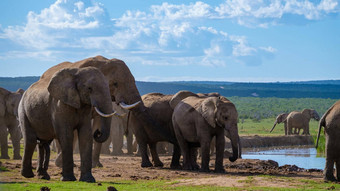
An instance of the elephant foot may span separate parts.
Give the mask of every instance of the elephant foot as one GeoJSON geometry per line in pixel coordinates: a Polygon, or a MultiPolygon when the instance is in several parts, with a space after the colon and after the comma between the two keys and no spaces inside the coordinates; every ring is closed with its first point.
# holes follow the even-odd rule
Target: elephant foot
{"type": "Polygon", "coordinates": [[[124,154],[122,150],[121,149],[119,150],[113,150],[111,153],[111,155],[115,156],[124,154]]]}
{"type": "Polygon", "coordinates": [[[2,155],[0,158],[1,159],[9,159],[11,158],[7,155],[2,155]]]}
{"type": "Polygon", "coordinates": [[[50,180],[50,177],[48,173],[46,172],[40,172],[42,173],[38,173],[38,179],[50,180]]]}
{"type": "Polygon", "coordinates": [[[73,175],[65,175],[64,177],[64,174],[61,178],[61,181],[76,181],[76,177],[72,174],[73,175]]]}
{"type": "Polygon", "coordinates": [[[14,155],[13,158],[15,160],[21,160],[23,158],[19,155],[14,155]]]}
{"type": "Polygon", "coordinates": [[[92,164],[92,168],[103,167],[103,166],[99,161],[97,162],[93,162],[92,164]]]}
{"type": "Polygon", "coordinates": [[[164,165],[160,160],[159,162],[155,162],[154,166],[157,167],[163,167],[164,165]]]}
{"type": "Polygon", "coordinates": [[[153,166],[151,162],[149,161],[147,162],[142,162],[141,167],[144,167],[142,168],[147,167],[152,167],[153,166]]]}
{"type": "Polygon", "coordinates": [[[225,173],[225,169],[223,168],[215,168],[214,172],[217,173],[225,173]]]}
{"type": "Polygon", "coordinates": [[[326,176],[323,178],[325,182],[337,182],[336,178],[333,176],[328,176],[330,177],[326,176]]]}
{"type": "Polygon", "coordinates": [[[199,169],[199,172],[210,172],[210,169],[208,168],[203,168],[199,169]]]}
{"type": "Polygon", "coordinates": [[[182,169],[182,166],[178,163],[171,163],[170,166],[171,169],[182,169]]]}
{"type": "Polygon", "coordinates": [[[21,175],[25,177],[26,178],[30,178],[34,177],[34,174],[32,170],[22,170],[21,173],[21,175]]]}
{"type": "Polygon", "coordinates": [[[92,183],[96,182],[94,177],[93,177],[91,172],[87,172],[89,173],[85,173],[83,176],[82,174],[79,180],[80,181],[92,183]]]}

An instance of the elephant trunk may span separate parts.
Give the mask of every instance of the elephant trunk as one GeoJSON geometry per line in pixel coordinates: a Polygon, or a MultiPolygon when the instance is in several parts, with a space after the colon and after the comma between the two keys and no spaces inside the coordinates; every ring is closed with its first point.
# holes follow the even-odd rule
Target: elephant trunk
{"type": "Polygon", "coordinates": [[[230,132],[230,138],[233,154],[230,158],[229,156],[229,160],[232,162],[236,161],[240,156],[240,153],[238,152],[241,152],[240,140],[237,129],[237,125],[234,131],[230,132]]]}
{"type": "Polygon", "coordinates": [[[276,120],[271,130],[270,129],[270,133],[273,131],[278,122],[276,121],[278,120],[276,120]]]}
{"type": "MultiPolygon", "coordinates": [[[[110,135],[111,121],[112,118],[110,117],[106,117],[101,115],[100,118],[100,129],[97,129],[94,133],[94,140],[99,143],[103,143],[104,142],[108,139],[110,135]]],[[[112,113],[112,106],[111,99],[107,99],[110,100],[106,102],[101,104],[97,104],[99,103],[97,102],[92,103],[95,108],[101,112],[105,114],[109,114],[112,113]]]]}
{"type": "Polygon", "coordinates": [[[325,114],[321,119],[319,123],[319,128],[317,136],[316,144],[316,148],[318,148],[318,144],[320,136],[321,130],[322,127],[325,126],[325,114]]]}

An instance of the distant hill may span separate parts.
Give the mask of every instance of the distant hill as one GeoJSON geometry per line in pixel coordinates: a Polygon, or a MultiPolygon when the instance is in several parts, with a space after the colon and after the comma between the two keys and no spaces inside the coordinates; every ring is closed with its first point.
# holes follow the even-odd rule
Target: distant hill
{"type": "MultiPolygon", "coordinates": [[[[204,93],[211,92],[217,92],[227,97],[235,96],[244,97],[268,97],[291,98],[323,98],[340,99],[340,80],[324,80],[322,81],[287,82],[261,83],[250,83],[228,82],[198,81],[161,82],[147,82],[137,81],[136,83],[141,95],[152,92],[158,92],[166,94],[173,94],[181,90],[188,90],[196,93],[200,92],[204,93]]],[[[15,91],[19,88],[26,89],[33,83],[37,81],[40,77],[16,77],[14,78],[0,77],[0,86],[11,91],[15,91]]]]}

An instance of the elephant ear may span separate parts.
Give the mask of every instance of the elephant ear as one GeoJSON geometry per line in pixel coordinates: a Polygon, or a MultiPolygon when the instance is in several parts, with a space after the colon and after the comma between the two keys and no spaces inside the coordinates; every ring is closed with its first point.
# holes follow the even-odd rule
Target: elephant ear
{"type": "Polygon", "coordinates": [[[9,93],[10,92],[5,89],[0,87],[0,116],[3,117],[5,116],[6,108],[6,100],[5,100],[7,96],[9,93]]]}
{"type": "Polygon", "coordinates": [[[209,125],[215,128],[216,126],[216,115],[215,117],[216,111],[216,97],[209,97],[211,98],[206,98],[202,103],[199,111],[200,111],[201,114],[203,118],[207,121],[209,125]]]}
{"type": "Polygon", "coordinates": [[[49,92],[52,97],[61,101],[66,104],[75,108],[79,109],[81,105],[80,98],[76,85],[75,74],[77,73],[78,69],[74,68],[67,68],[61,70],[54,74],[49,84],[48,89],[49,92]]]}

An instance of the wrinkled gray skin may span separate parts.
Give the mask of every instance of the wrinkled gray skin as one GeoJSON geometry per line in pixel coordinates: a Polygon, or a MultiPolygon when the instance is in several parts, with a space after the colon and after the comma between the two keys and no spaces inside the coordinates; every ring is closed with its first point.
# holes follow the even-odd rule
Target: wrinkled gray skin
{"type": "MultiPolygon", "coordinates": [[[[141,97],[135,83],[135,80],[129,69],[123,61],[118,59],[108,59],[101,56],[95,56],[97,57],[90,58],[73,63],[68,62],[62,63],[57,68],[68,67],[83,67],[92,66],[98,68],[104,75],[108,81],[111,95],[113,101],[117,103],[133,104],[140,101],[139,105],[133,108],[129,109],[130,115],[136,117],[145,130],[146,132],[153,133],[157,134],[164,139],[167,139],[168,135],[161,131],[157,123],[150,115],[141,99],[141,97]]],[[[97,118],[94,118],[94,124],[100,124],[97,118]]],[[[100,150],[101,144],[96,145],[96,147],[100,148],[96,150],[100,150]]],[[[170,141],[174,142],[175,138],[170,141]]]]}
{"type": "Polygon", "coordinates": [[[325,168],[323,172],[324,180],[327,181],[336,181],[340,182],[340,138],[339,140],[340,134],[340,101],[337,101],[334,105],[329,108],[321,118],[319,124],[319,131],[318,131],[316,147],[318,147],[318,143],[320,135],[321,129],[323,126],[324,128],[325,137],[326,141],[325,148],[326,161],[325,168]],[[334,165],[336,165],[336,176],[337,178],[334,177],[334,165]]]}
{"type": "MultiPolygon", "coordinates": [[[[204,98],[196,96],[190,96],[180,101],[176,101],[169,103],[173,106],[175,106],[172,119],[174,130],[183,155],[183,169],[190,170],[194,170],[199,169],[195,156],[197,152],[195,147],[201,147],[202,157],[201,171],[209,171],[210,151],[210,145],[213,137],[216,136],[216,153],[215,172],[224,172],[223,161],[224,148],[225,144],[224,133],[225,129],[230,135],[233,153],[233,156],[228,159],[233,162],[238,159],[239,138],[237,124],[238,114],[235,105],[224,97],[210,97],[204,98]]],[[[178,92],[179,96],[182,92],[178,92]]]]}
{"type": "Polygon", "coordinates": [[[159,133],[147,131],[136,117],[130,116],[128,129],[132,131],[136,138],[136,140],[139,146],[139,149],[142,159],[141,167],[149,167],[153,166],[149,159],[147,152],[147,147],[148,145],[153,159],[154,165],[162,168],[163,164],[160,160],[157,152],[156,147],[157,142],[166,141],[174,144],[174,150],[172,160],[170,167],[173,168],[179,168],[180,166],[179,162],[180,152],[179,146],[177,143],[171,120],[172,116],[173,110],[170,106],[169,102],[172,98],[172,95],[164,95],[160,93],[150,93],[142,96],[143,103],[153,119],[159,124],[159,130],[166,134],[168,137],[162,137],[159,133]]]}
{"type": "Polygon", "coordinates": [[[93,137],[98,142],[103,142],[109,137],[111,121],[111,118],[101,118],[102,127],[92,135],[91,122],[91,114],[92,107],[97,107],[101,112],[109,114],[112,113],[111,97],[108,83],[101,71],[94,67],[74,68],[66,68],[56,71],[56,67],[52,67],[44,73],[42,77],[25,92],[19,105],[19,122],[23,133],[24,141],[24,156],[23,156],[21,173],[24,177],[29,178],[34,176],[32,169],[32,156],[37,143],[39,144],[38,151],[39,151],[37,172],[39,178],[46,179],[51,179],[47,172],[50,154],[49,145],[51,141],[55,138],[59,141],[63,155],[62,158],[62,181],[72,181],[76,180],[73,170],[73,133],[75,129],[78,131],[78,138],[80,146],[80,153],[81,161],[80,172],[80,181],[95,182],[91,172],[92,162],[91,158],[92,152],[92,143],[93,137]]]}
{"type": "Polygon", "coordinates": [[[12,141],[13,149],[13,159],[21,159],[20,152],[20,141],[22,137],[21,131],[17,120],[18,114],[18,106],[22,96],[25,90],[19,89],[15,92],[11,92],[5,89],[0,87],[0,138],[1,154],[0,159],[9,159],[8,152],[8,133],[9,133],[12,141]]]}
{"type": "Polygon", "coordinates": [[[292,129],[295,128],[295,131],[298,131],[294,134],[299,134],[300,130],[303,129],[302,135],[310,135],[309,130],[309,123],[311,118],[313,118],[318,121],[319,121],[320,118],[318,114],[315,110],[311,109],[305,109],[301,112],[294,111],[290,113],[289,114],[286,119],[287,123],[287,127],[288,135],[291,135],[292,133],[292,129]]]}
{"type": "Polygon", "coordinates": [[[284,125],[285,135],[288,135],[287,127],[287,123],[286,119],[288,115],[288,113],[282,113],[277,116],[273,126],[270,132],[271,133],[274,129],[276,125],[282,123],[283,121],[284,125]]]}

